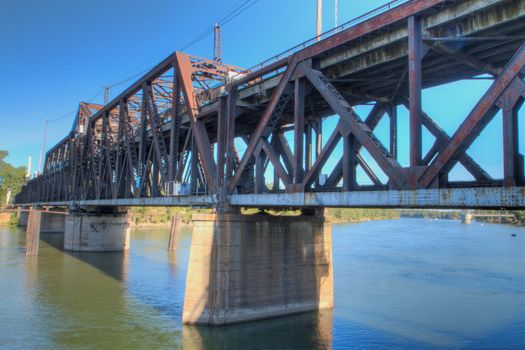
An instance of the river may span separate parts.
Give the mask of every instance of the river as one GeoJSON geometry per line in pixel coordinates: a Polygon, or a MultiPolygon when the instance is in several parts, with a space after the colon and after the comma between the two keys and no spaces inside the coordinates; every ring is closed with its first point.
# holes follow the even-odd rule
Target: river
{"type": "Polygon", "coordinates": [[[525,349],[525,229],[503,225],[475,223],[468,225],[446,220],[402,219],[333,225],[333,249],[335,309],[220,328],[182,326],[181,320],[187,264],[192,230],[182,230],[175,253],[166,252],[168,234],[165,229],[140,229],[132,231],[131,250],[125,253],[81,253],[63,252],[63,234],[42,234],[39,256],[26,258],[23,251],[25,236],[22,230],[0,227],[0,349],[147,349],[168,348],[205,349],[512,349],[525,349]]]}

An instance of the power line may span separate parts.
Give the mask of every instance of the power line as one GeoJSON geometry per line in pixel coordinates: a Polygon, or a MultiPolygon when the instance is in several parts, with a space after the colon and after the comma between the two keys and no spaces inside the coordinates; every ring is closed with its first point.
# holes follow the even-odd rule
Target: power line
{"type": "MultiPolygon", "coordinates": [[[[260,0],[246,0],[239,5],[233,8],[231,11],[226,13],[219,21],[214,21],[220,25],[224,25],[239,15],[244,12],[260,0]]],[[[186,44],[178,49],[181,51],[183,51],[193,46],[214,32],[214,24],[195,37],[186,44]]],[[[135,78],[144,74],[153,68],[155,66],[152,66],[147,69],[141,71],[115,83],[107,85],[109,88],[113,88],[117,86],[121,85],[135,78]]]]}
{"type": "MultiPolygon", "coordinates": [[[[47,119],[47,123],[50,123],[62,120],[63,119],[72,115],[77,112],[77,109],[74,110],[61,116],[51,119],[47,119]]],[[[98,93],[88,100],[83,102],[91,103],[97,98],[102,95],[103,91],[99,91],[98,93]]]]}
{"type": "MultiPolygon", "coordinates": [[[[247,10],[260,0],[246,0],[241,3],[237,2],[238,6],[234,5],[233,9],[225,14],[222,18],[215,22],[221,26],[222,26],[229,22],[247,10]]],[[[214,32],[215,25],[212,25],[185,45],[178,50],[183,51],[193,46],[214,32]]],[[[106,85],[107,88],[113,88],[123,84],[137,77],[142,75],[151,70],[154,66],[148,68],[132,75],[124,79],[111,84],[106,85]]],[[[47,120],[48,123],[56,122],[66,118],[74,114],[78,110],[74,110],[61,116],[47,120]]],[[[84,102],[90,103],[103,94],[103,90],[97,93],[94,97],[84,102]]]]}
{"type": "MultiPolygon", "coordinates": [[[[246,0],[236,7],[222,18],[215,22],[222,26],[235,18],[258,2],[260,0],[246,0]]],[[[213,33],[214,29],[214,24],[207,29],[199,35],[185,45],[180,48],[181,52],[193,46],[205,38],[209,35],[213,33]]]]}

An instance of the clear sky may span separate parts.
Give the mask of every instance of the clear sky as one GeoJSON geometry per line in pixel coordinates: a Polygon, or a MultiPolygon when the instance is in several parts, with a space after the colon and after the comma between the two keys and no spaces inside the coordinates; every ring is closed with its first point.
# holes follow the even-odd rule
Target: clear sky
{"type": "MultiPolygon", "coordinates": [[[[30,154],[33,158],[33,170],[37,165],[43,136],[44,118],[54,119],[72,113],[63,119],[50,124],[48,134],[48,148],[63,138],[70,129],[79,101],[95,98],[92,102],[103,103],[102,86],[113,84],[150,68],[172,52],[181,48],[244,0],[207,0],[193,1],[171,0],[86,0],[1,0],[0,6],[0,148],[10,151],[9,161],[17,165],[25,165],[30,154]]],[[[234,65],[250,67],[315,35],[316,0],[259,0],[245,12],[223,26],[223,61],[234,65]]],[[[424,109],[451,134],[488,86],[489,82],[461,82],[423,92],[424,109]]],[[[497,119],[487,128],[485,140],[472,145],[472,156],[482,155],[480,162],[494,176],[501,176],[501,122],[497,119]]],[[[384,0],[339,0],[339,24],[388,2],[384,0]]],[[[201,56],[211,58],[213,54],[213,40],[211,35],[185,51],[201,56]]],[[[334,22],[334,0],[324,0],[324,30],[332,29],[334,22]]],[[[401,134],[399,138],[399,151],[408,150],[407,135],[401,134]]],[[[131,80],[112,89],[111,96],[115,96],[130,84],[131,80]]],[[[407,157],[401,154],[400,161],[406,165],[407,157]]],[[[427,134],[424,141],[428,148],[430,140],[427,134]]],[[[406,122],[402,112],[400,123],[406,122]]],[[[387,129],[385,124],[378,129],[387,129]]],[[[524,149],[522,140],[519,148],[524,149]]]]}

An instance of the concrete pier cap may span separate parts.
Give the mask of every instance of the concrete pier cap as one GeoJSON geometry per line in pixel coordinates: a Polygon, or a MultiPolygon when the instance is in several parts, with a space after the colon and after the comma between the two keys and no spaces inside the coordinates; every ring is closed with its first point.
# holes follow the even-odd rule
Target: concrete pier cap
{"type": "Polygon", "coordinates": [[[65,220],[64,250],[73,251],[100,252],[121,251],[128,250],[130,246],[130,226],[128,222],[128,217],[127,208],[123,207],[106,207],[99,206],[95,207],[79,207],[71,208],[65,220]]]}
{"type": "Polygon", "coordinates": [[[333,281],[331,225],[322,215],[314,215],[317,211],[296,216],[276,216],[265,214],[248,215],[228,214],[195,215],[186,286],[183,314],[183,324],[222,325],[275,317],[333,307],[333,281]]]}

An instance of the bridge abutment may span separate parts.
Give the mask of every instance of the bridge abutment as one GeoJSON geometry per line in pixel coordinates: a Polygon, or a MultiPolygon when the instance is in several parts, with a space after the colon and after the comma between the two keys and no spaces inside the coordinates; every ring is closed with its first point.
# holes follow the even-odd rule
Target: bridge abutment
{"type": "Polygon", "coordinates": [[[127,211],[120,209],[96,209],[98,210],[78,211],[70,211],[65,220],[65,226],[64,249],[71,251],[103,252],[110,251],[123,251],[129,249],[130,231],[130,226],[128,222],[128,218],[127,211]]]}
{"type": "Polygon", "coordinates": [[[331,225],[325,221],[324,216],[281,216],[259,215],[218,214],[195,216],[187,277],[183,315],[183,323],[188,324],[221,325],[281,316],[320,309],[333,307],[333,281],[332,258],[331,225]]]}

